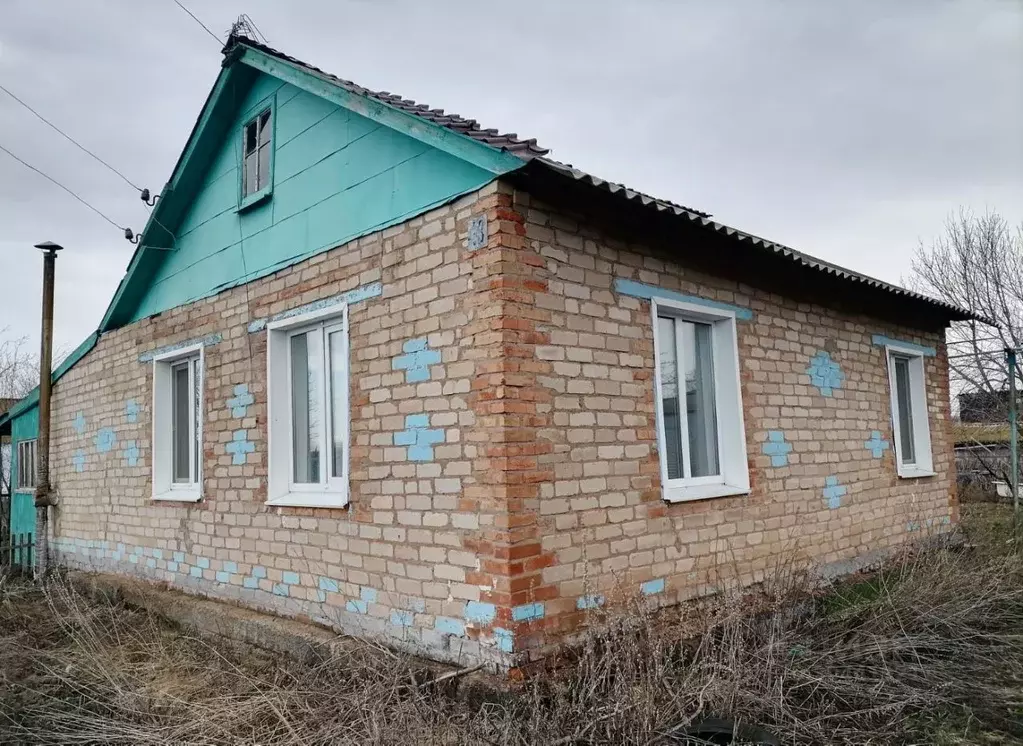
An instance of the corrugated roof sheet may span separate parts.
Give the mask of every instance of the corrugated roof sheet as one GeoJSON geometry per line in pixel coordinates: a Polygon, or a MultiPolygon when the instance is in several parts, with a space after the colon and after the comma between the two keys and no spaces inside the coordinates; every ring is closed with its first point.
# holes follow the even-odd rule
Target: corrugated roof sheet
{"type": "Polygon", "coordinates": [[[243,44],[266,54],[298,66],[352,93],[373,99],[487,145],[513,154],[525,160],[547,154],[548,150],[537,145],[536,139],[520,139],[516,133],[502,133],[495,129],[484,128],[475,120],[428,106],[386,91],[374,91],[333,75],[311,65],[251,39],[232,35],[223,49],[225,54],[238,44],[243,44]]]}
{"type": "Polygon", "coordinates": [[[477,121],[430,107],[388,92],[374,91],[337,77],[295,58],[246,37],[231,36],[224,49],[225,54],[239,43],[300,67],[350,92],[370,98],[521,158],[524,163],[534,163],[575,181],[619,197],[625,202],[636,204],[695,223],[740,242],[747,242],[753,246],[776,254],[779,258],[853,282],[880,289],[913,301],[922,302],[942,311],[950,320],[976,320],[988,324],[993,322],[964,309],[940,300],[816,258],[779,243],[750,234],[712,220],[710,214],[663,199],[656,198],[618,183],[610,182],[571,166],[546,157],[549,150],[538,145],[535,138],[522,139],[513,133],[501,133],[495,129],[485,129],[477,121]]]}

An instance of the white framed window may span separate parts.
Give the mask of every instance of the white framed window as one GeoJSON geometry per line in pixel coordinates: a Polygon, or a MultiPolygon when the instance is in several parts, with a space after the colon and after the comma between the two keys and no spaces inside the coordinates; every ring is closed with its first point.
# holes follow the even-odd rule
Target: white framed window
{"type": "Polygon", "coordinates": [[[655,393],[662,488],[664,500],[674,502],[748,493],[750,489],[742,406],[735,315],[731,312],[655,297],[651,302],[654,328],[655,366],[655,393]]]}
{"type": "Polygon", "coordinates": [[[244,198],[261,193],[270,186],[272,171],[272,142],[273,124],[272,119],[273,109],[269,106],[243,126],[243,152],[242,197],[244,198]]]}
{"type": "Polygon", "coordinates": [[[903,478],[934,476],[925,387],[924,357],[918,350],[893,344],[886,345],[897,473],[903,478]]]}
{"type": "Polygon", "coordinates": [[[18,441],[17,447],[17,476],[15,489],[19,491],[33,491],[36,485],[36,439],[18,441]]]}
{"type": "Polygon", "coordinates": [[[203,347],[199,344],[154,357],[153,398],[153,479],[153,498],[160,500],[197,501],[202,498],[203,424],[203,347]]]}
{"type": "Polygon", "coordinates": [[[342,508],[348,501],[349,417],[349,358],[347,306],[335,306],[268,324],[268,399],[269,421],[268,505],[342,508]]]}

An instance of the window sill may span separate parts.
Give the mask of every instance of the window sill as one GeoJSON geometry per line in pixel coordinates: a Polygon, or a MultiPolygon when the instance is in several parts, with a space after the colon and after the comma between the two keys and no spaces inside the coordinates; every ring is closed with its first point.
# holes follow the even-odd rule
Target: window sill
{"type": "Polygon", "coordinates": [[[347,495],[340,493],[306,492],[289,492],[267,500],[265,505],[276,507],[341,508],[348,506],[347,495]]]}
{"type": "Polygon", "coordinates": [[[663,501],[673,503],[700,500],[721,497],[743,495],[749,494],[750,490],[749,486],[742,486],[723,484],[692,485],[691,486],[671,487],[663,490],[663,501]]]}
{"type": "Polygon", "coordinates": [[[152,501],[186,502],[193,503],[200,501],[202,498],[201,490],[183,490],[172,490],[157,494],[152,495],[152,501]]]}
{"type": "Polygon", "coordinates": [[[260,204],[268,200],[272,195],[272,188],[269,185],[262,190],[242,198],[238,206],[237,211],[239,213],[243,212],[260,204]]]}
{"type": "Polygon", "coordinates": [[[933,471],[922,469],[906,468],[898,470],[898,474],[899,478],[905,479],[924,478],[936,476],[938,474],[933,471]]]}

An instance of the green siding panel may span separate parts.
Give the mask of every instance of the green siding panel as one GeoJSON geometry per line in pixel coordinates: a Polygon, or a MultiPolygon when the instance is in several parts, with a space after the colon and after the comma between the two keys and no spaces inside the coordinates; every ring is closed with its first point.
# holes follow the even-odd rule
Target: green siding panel
{"type": "MultiPolygon", "coordinates": [[[[36,438],[38,434],[38,406],[33,406],[19,414],[12,420],[11,441],[12,467],[11,472],[13,490],[17,482],[17,478],[20,468],[18,461],[18,442],[36,438]]],[[[35,535],[34,492],[20,492],[15,490],[12,494],[11,507],[11,538],[25,534],[35,535]]],[[[18,556],[14,560],[20,564],[23,560],[18,556]]]]}
{"type": "Polygon", "coordinates": [[[493,180],[494,173],[272,76],[260,72],[254,80],[224,93],[241,99],[217,149],[210,155],[208,168],[180,222],[172,250],[164,252],[130,319],[134,321],[264,276],[317,253],[404,220],[477,189],[493,180]],[[270,200],[238,211],[243,124],[272,98],[276,97],[274,141],[273,190],[270,200]]]}

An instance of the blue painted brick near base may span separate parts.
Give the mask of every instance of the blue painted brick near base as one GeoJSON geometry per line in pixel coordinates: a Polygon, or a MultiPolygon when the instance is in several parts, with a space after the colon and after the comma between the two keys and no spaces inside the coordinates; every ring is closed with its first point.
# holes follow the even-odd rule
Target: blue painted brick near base
{"type": "Polygon", "coordinates": [[[163,558],[163,554],[162,550],[158,549],[154,549],[153,552],[153,557],[157,559],[161,559],[163,558]]]}
{"type": "MultiPolygon", "coordinates": [[[[173,552],[173,559],[175,562],[182,563],[185,561],[185,556],[184,552],[173,552]]],[[[118,551],[123,551],[123,545],[119,545],[118,551]]]]}
{"type": "Polygon", "coordinates": [[[249,589],[258,589],[259,585],[259,579],[252,577],[247,577],[243,579],[243,587],[249,589]]]}
{"type": "Polygon", "coordinates": [[[360,591],[360,596],[361,600],[367,603],[376,603],[378,598],[377,590],[369,587],[362,587],[360,591]]]}
{"type": "Polygon", "coordinates": [[[283,582],[289,585],[296,585],[300,584],[300,577],[298,573],[293,572],[289,571],[285,571],[282,576],[283,582]]]}
{"type": "Polygon", "coordinates": [[[665,581],[662,577],[658,579],[655,579],[642,583],[640,587],[641,591],[644,595],[652,595],[662,593],[665,588],[665,581]]]}
{"type": "Polygon", "coordinates": [[[215,573],[217,582],[224,583],[230,583],[230,573],[223,571],[219,571],[215,573]]]}
{"type": "Polygon", "coordinates": [[[545,613],[545,608],[542,602],[533,603],[517,606],[512,608],[512,619],[517,622],[526,621],[543,618],[545,613]]]}
{"type": "Polygon", "coordinates": [[[492,623],[496,616],[496,608],[494,604],[485,602],[470,601],[466,603],[465,616],[468,621],[481,624],[488,624],[492,623]]]}
{"type": "Polygon", "coordinates": [[[500,628],[495,628],[493,631],[496,644],[501,651],[507,653],[512,653],[514,645],[513,634],[510,630],[500,628]]]}
{"type": "Polygon", "coordinates": [[[339,586],[337,581],[326,577],[320,577],[318,581],[318,587],[320,591],[337,593],[339,590],[339,586]]]}
{"type": "Polygon", "coordinates": [[[155,569],[156,567],[156,560],[152,558],[148,558],[150,559],[147,559],[146,564],[147,568],[151,569],[155,569]]]}
{"type": "MultiPolygon", "coordinates": [[[[173,561],[169,561],[166,568],[169,572],[176,573],[178,570],[179,564],[173,561]]],[[[115,555],[115,561],[119,561],[120,557],[115,555]]]]}
{"type": "Polygon", "coordinates": [[[265,579],[267,576],[267,571],[265,567],[261,566],[256,566],[252,568],[251,576],[258,579],[265,579]]]}
{"type": "Polygon", "coordinates": [[[200,568],[205,569],[209,569],[210,565],[210,561],[209,559],[201,557],[197,559],[195,564],[200,568]]]}
{"type": "Polygon", "coordinates": [[[200,578],[202,577],[202,568],[196,566],[190,568],[189,573],[191,577],[200,578]]]}
{"type": "Polygon", "coordinates": [[[317,590],[317,601],[321,603],[326,602],[327,594],[324,590],[317,590]]]}
{"type": "Polygon", "coordinates": [[[226,572],[233,574],[238,572],[237,565],[234,561],[226,561],[222,563],[222,569],[226,572]]]}
{"type": "Polygon", "coordinates": [[[603,595],[587,595],[577,599],[577,609],[581,610],[597,608],[603,606],[605,600],[603,595]]]}
{"type": "Polygon", "coordinates": [[[435,622],[435,630],[441,633],[460,637],[465,635],[465,625],[461,620],[449,617],[436,617],[435,622]]]}
{"type": "Polygon", "coordinates": [[[368,609],[368,605],[366,601],[360,600],[349,600],[346,604],[346,610],[353,613],[362,614],[366,614],[368,609]]]}
{"type": "Polygon", "coordinates": [[[289,587],[284,584],[273,584],[272,591],[273,595],[277,596],[286,597],[290,595],[289,587]]]}
{"type": "Polygon", "coordinates": [[[413,623],[413,615],[411,611],[395,610],[390,613],[390,623],[395,626],[410,627],[413,623]]]}

